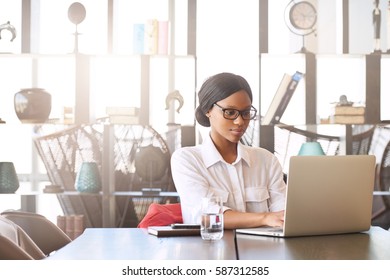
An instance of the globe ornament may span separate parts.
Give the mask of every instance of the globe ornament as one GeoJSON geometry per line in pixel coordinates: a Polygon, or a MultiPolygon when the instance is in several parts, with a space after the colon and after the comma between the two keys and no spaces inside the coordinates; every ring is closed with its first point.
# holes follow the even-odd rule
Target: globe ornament
{"type": "Polygon", "coordinates": [[[160,180],[165,174],[168,168],[169,161],[169,157],[167,152],[164,153],[160,148],[152,145],[148,145],[148,146],[140,148],[137,152],[135,156],[135,171],[138,176],[144,181],[149,181],[147,182],[156,181],[160,180]]]}

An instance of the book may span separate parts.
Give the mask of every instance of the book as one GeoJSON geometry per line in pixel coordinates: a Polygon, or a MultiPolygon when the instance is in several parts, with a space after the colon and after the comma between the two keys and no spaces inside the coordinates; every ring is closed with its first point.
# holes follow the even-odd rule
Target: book
{"type": "Polygon", "coordinates": [[[144,54],[144,43],[145,29],[144,31],[145,25],[142,23],[137,23],[133,25],[133,53],[136,54],[144,54]]]}
{"type": "Polygon", "coordinates": [[[63,216],[58,214],[57,219],[57,226],[67,235],[73,240],[79,236],[84,232],[85,228],[84,215],[67,215],[63,216]]]}
{"type": "Polygon", "coordinates": [[[114,115],[137,116],[139,115],[139,108],[137,107],[123,107],[109,106],[111,107],[106,107],[106,114],[110,116],[114,115]]]}
{"type": "Polygon", "coordinates": [[[46,185],[44,189],[43,190],[44,193],[60,193],[64,192],[64,190],[61,186],[55,185],[46,185]]]}
{"type": "Polygon", "coordinates": [[[167,21],[158,21],[158,54],[163,55],[167,55],[168,53],[168,42],[169,26],[169,22],[167,21]]]}
{"type": "Polygon", "coordinates": [[[150,226],[152,227],[148,227],[148,232],[149,234],[154,235],[158,237],[162,237],[181,236],[200,236],[200,229],[175,229],[170,226],[150,226]]]}
{"type": "Polygon", "coordinates": [[[73,237],[74,239],[81,235],[84,231],[85,230],[84,219],[84,215],[75,215],[73,216],[74,224],[74,228],[73,237]]]}
{"type": "Polygon", "coordinates": [[[363,115],[334,115],[330,117],[330,123],[337,124],[364,124],[365,122],[365,116],[363,115]]]}
{"type": "Polygon", "coordinates": [[[268,125],[275,124],[279,123],[282,116],[299,82],[302,78],[305,75],[297,70],[294,75],[290,75],[285,73],[282,79],[267,111],[262,121],[262,125],[268,125]]]}
{"type": "Polygon", "coordinates": [[[65,232],[73,241],[74,237],[74,220],[73,215],[68,215],[66,216],[65,217],[65,232]]]}
{"type": "Polygon", "coordinates": [[[109,118],[109,122],[112,124],[139,124],[139,118],[138,116],[122,115],[110,115],[109,118]]]}
{"type": "Polygon", "coordinates": [[[155,19],[151,19],[146,21],[144,28],[144,53],[150,55],[152,55],[157,54],[158,50],[158,21],[155,19]]]}
{"type": "Polygon", "coordinates": [[[66,230],[66,220],[65,216],[59,215],[57,217],[57,225],[65,234],[66,230]]]}
{"type": "Polygon", "coordinates": [[[332,109],[332,115],[364,115],[365,113],[365,107],[363,106],[334,106],[332,109]]]}

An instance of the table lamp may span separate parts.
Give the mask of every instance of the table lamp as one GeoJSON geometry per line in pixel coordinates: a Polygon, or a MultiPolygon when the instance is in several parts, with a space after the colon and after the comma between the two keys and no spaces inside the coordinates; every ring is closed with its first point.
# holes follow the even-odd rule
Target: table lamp
{"type": "Polygon", "coordinates": [[[325,155],[325,154],[319,142],[306,142],[301,145],[298,155],[301,156],[306,156],[310,155],[314,156],[325,155]]]}

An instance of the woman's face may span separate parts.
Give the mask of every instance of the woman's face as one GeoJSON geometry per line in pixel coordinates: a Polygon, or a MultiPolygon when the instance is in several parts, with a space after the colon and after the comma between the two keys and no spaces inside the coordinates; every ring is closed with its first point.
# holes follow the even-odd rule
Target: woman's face
{"type": "Polygon", "coordinates": [[[251,101],[246,91],[241,90],[226,98],[215,103],[221,107],[213,106],[208,113],[211,127],[211,136],[214,142],[218,143],[218,142],[227,140],[227,141],[235,143],[239,142],[239,141],[245,132],[249,124],[250,120],[244,120],[240,114],[236,119],[230,120],[225,118],[223,112],[220,107],[224,109],[235,109],[240,111],[247,110],[251,109],[251,101]]]}

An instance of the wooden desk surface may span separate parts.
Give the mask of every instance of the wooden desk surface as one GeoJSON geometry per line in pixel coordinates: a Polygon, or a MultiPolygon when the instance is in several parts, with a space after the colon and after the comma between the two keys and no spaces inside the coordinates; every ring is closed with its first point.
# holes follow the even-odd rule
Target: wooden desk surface
{"type": "Polygon", "coordinates": [[[83,234],[47,259],[60,259],[109,260],[137,260],[150,259],[172,260],[179,259],[183,260],[228,259],[226,260],[236,259],[234,244],[234,236],[232,231],[225,231],[223,239],[217,242],[203,241],[200,236],[167,237],[161,238],[148,234],[146,229],[130,228],[87,228],[83,234]]]}
{"type": "MultiPolygon", "coordinates": [[[[48,260],[76,260],[80,259],[89,260],[150,260],[154,259],[169,260],[235,260],[237,256],[235,248],[234,235],[231,230],[225,230],[223,239],[215,242],[203,241],[200,236],[182,237],[171,237],[159,238],[148,234],[145,229],[129,228],[87,228],[83,234],[48,258],[48,260]]],[[[285,259],[306,260],[318,259],[323,260],[351,260],[382,259],[390,260],[390,232],[378,227],[372,227],[369,232],[351,234],[284,238],[268,237],[237,234],[237,240],[238,256],[240,260],[254,260],[258,259],[273,260],[285,259]]]]}
{"type": "Polygon", "coordinates": [[[370,231],[363,233],[319,236],[280,238],[237,234],[237,242],[239,250],[239,260],[253,260],[257,259],[272,260],[373,260],[377,260],[381,259],[390,260],[390,232],[378,227],[371,227],[370,231]]]}

